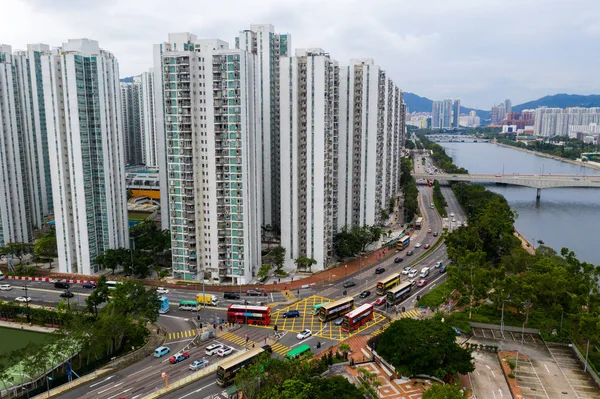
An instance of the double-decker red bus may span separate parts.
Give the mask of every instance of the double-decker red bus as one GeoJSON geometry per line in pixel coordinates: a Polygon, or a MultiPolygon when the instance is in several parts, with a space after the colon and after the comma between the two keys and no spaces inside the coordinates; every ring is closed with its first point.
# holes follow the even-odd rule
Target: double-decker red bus
{"type": "Polygon", "coordinates": [[[374,313],[373,314],[374,306],[370,303],[365,303],[352,311],[348,313],[343,316],[342,326],[342,330],[346,332],[350,332],[359,327],[362,326],[373,319],[374,313]]]}
{"type": "Polygon", "coordinates": [[[233,304],[228,307],[227,316],[227,322],[254,325],[258,324],[265,325],[269,325],[271,320],[270,307],[266,306],[259,306],[239,305],[233,304]]]}

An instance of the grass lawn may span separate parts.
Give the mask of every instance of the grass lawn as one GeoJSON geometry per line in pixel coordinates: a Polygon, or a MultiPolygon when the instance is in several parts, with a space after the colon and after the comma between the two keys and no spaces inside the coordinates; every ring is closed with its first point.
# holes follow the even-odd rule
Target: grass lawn
{"type": "Polygon", "coordinates": [[[10,351],[22,349],[30,343],[38,344],[43,343],[48,336],[48,334],[24,330],[0,327],[0,342],[2,343],[0,346],[0,362],[7,361],[6,356],[10,351]]]}
{"type": "Polygon", "coordinates": [[[147,219],[152,213],[148,212],[128,212],[128,220],[133,221],[143,221],[147,219]]]}
{"type": "Polygon", "coordinates": [[[435,309],[444,302],[446,298],[451,292],[451,290],[446,281],[428,292],[421,298],[417,304],[418,306],[429,307],[435,309]]]}

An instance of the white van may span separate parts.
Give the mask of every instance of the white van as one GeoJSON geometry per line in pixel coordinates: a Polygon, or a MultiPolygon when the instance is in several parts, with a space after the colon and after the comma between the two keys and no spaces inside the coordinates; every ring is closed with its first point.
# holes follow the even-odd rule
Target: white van
{"type": "Polygon", "coordinates": [[[5,278],[4,274],[0,271],[0,280],[4,280],[5,278]]]}
{"type": "Polygon", "coordinates": [[[423,267],[421,271],[419,276],[420,278],[424,278],[428,276],[430,271],[428,267],[423,267]]]}

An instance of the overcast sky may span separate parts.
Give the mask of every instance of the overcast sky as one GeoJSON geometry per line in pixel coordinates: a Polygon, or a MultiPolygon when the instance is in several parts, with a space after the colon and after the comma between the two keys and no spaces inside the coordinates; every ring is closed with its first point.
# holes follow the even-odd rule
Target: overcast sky
{"type": "Polygon", "coordinates": [[[0,0],[3,18],[0,24],[0,42],[21,50],[28,43],[45,43],[56,47],[69,38],[91,38],[99,41],[101,47],[114,53],[118,58],[122,77],[138,74],[152,66],[152,44],[166,41],[168,32],[188,31],[202,38],[218,38],[228,41],[232,48],[238,31],[249,28],[250,23],[272,23],[277,32],[292,33],[292,47],[322,47],[343,65],[352,57],[370,57],[383,67],[403,90],[434,99],[459,97],[463,105],[485,109],[507,97],[517,104],[549,94],[600,94],[599,64],[600,54],[600,0],[262,0],[191,1],[171,0],[0,0]]]}

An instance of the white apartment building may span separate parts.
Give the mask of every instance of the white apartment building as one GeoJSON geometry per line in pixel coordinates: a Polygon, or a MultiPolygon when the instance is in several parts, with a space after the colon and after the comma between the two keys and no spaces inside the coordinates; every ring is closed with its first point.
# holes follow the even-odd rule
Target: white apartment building
{"type": "Polygon", "coordinates": [[[280,120],[281,144],[281,245],[287,249],[284,267],[289,270],[295,269],[295,259],[302,257],[314,258],[317,263],[312,268],[313,272],[325,268],[332,256],[333,246],[333,236],[337,226],[338,144],[339,128],[339,64],[321,49],[297,49],[295,57],[282,57],[280,63],[280,103],[281,116],[280,120]]]}
{"type": "Polygon", "coordinates": [[[281,211],[279,207],[281,186],[279,169],[280,161],[279,157],[280,147],[279,127],[280,123],[279,98],[280,69],[279,64],[280,57],[287,57],[291,55],[291,35],[274,33],[274,26],[270,24],[252,24],[248,30],[241,31],[235,41],[235,47],[256,55],[257,64],[256,71],[258,80],[256,89],[258,96],[257,111],[258,133],[261,140],[261,171],[263,184],[261,193],[262,205],[263,225],[279,225],[281,211]]]}
{"type": "Polygon", "coordinates": [[[339,172],[338,199],[339,212],[337,226],[339,230],[345,226],[358,225],[373,225],[381,222],[381,210],[386,208],[390,199],[397,196],[401,149],[404,144],[405,120],[406,107],[403,102],[402,92],[386,75],[385,71],[375,64],[373,59],[352,59],[350,65],[340,69],[340,101],[339,172]]]}
{"type": "Polygon", "coordinates": [[[156,112],[159,163],[165,161],[167,175],[166,194],[171,228],[173,274],[176,279],[198,280],[204,279],[212,283],[244,284],[250,281],[260,265],[261,223],[262,219],[260,194],[262,189],[260,128],[257,114],[258,82],[256,55],[240,49],[229,49],[228,43],[217,39],[199,40],[191,33],[171,33],[168,42],[155,46],[155,102],[165,106],[156,112]]]}
{"type": "Polygon", "coordinates": [[[142,124],[143,120],[142,111],[142,83],[141,76],[134,76],[132,82],[120,82],[121,96],[122,107],[121,105],[124,136],[125,154],[125,163],[132,165],[139,165],[144,164],[144,160],[143,156],[145,145],[143,141],[143,137],[142,124]]]}
{"type": "Polygon", "coordinates": [[[129,242],[125,182],[125,154],[121,113],[119,74],[118,62],[112,54],[100,49],[97,41],[86,39],[70,40],[57,50],[40,55],[49,151],[51,161],[51,173],[60,271],[87,274],[98,272],[99,268],[94,259],[108,248],[129,247],[129,242]]]}
{"type": "Polygon", "coordinates": [[[569,136],[570,126],[575,126],[588,125],[594,123],[600,123],[600,108],[596,107],[591,108],[573,107],[564,109],[560,108],[537,108],[535,111],[534,130],[534,134],[538,136],[548,137],[557,136],[569,136]]]}
{"type": "Polygon", "coordinates": [[[10,242],[31,242],[33,230],[41,228],[44,222],[44,217],[52,212],[53,206],[50,176],[46,122],[44,115],[44,106],[40,59],[41,53],[50,50],[47,45],[39,44],[29,45],[27,51],[18,51],[13,54],[11,46],[0,44],[0,246],[10,242]]]}
{"type": "Polygon", "coordinates": [[[143,151],[142,156],[143,162],[146,166],[153,167],[158,167],[158,156],[157,151],[158,141],[155,115],[154,92],[155,88],[154,79],[154,68],[150,68],[149,72],[145,72],[140,75],[141,83],[141,126],[143,151]]]}

